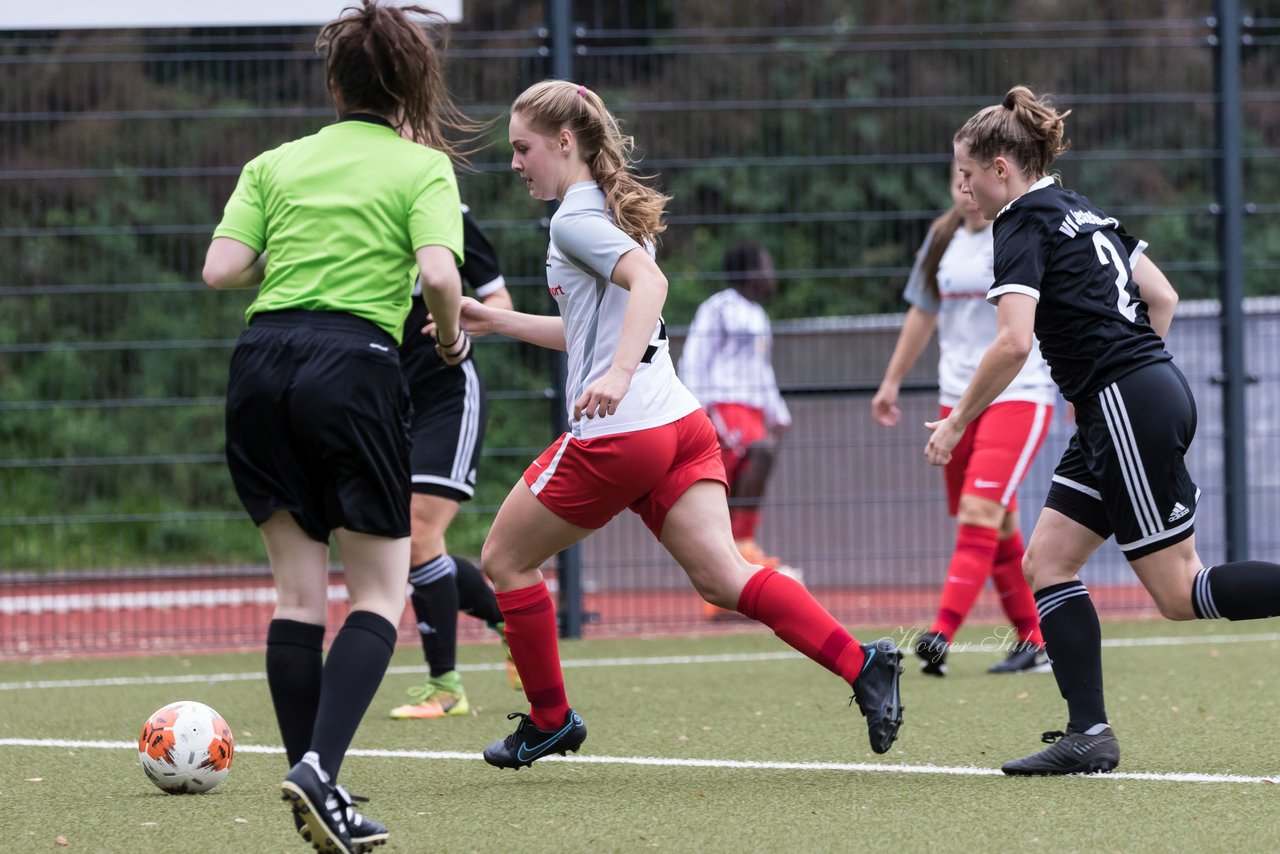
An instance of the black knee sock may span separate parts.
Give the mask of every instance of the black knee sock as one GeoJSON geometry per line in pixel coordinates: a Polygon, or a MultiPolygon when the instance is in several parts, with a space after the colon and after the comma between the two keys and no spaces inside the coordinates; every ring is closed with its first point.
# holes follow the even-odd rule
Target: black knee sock
{"type": "Polygon", "coordinates": [[[458,590],[460,610],[492,626],[502,622],[503,618],[494,592],[485,579],[480,569],[464,558],[453,556],[457,569],[456,581],[458,590]]]}
{"type": "Polygon", "coordinates": [[[386,672],[396,642],[396,628],[383,617],[367,611],[352,611],[333,641],[325,661],[323,680],[311,747],[319,756],[320,766],[335,781],[347,749],[386,672]]]}
{"type": "Polygon", "coordinates": [[[1202,569],[1197,574],[1193,585],[1192,604],[1197,617],[1204,619],[1248,620],[1280,616],[1280,565],[1258,561],[1240,561],[1202,569]]]}
{"type": "Polygon", "coordinates": [[[456,669],[457,613],[459,606],[459,595],[455,579],[456,568],[453,557],[442,555],[410,569],[409,579],[413,587],[411,598],[426,662],[433,678],[456,669]]]}
{"type": "Polygon", "coordinates": [[[1035,596],[1041,629],[1061,694],[1068,703],[1069,722],[1068,729],[1073,732],[1082,732],[1099,723],[1106,723],[1101,658],[1101,632],[1096,610],[1083,583],[1077,580],[1049,586],[1036,592],[1035,596]]]}
{"type": "Polygon", "coordinates": [[[310,746],[322,682],[324,626],[283,619],[275,619],[269,622],[266,645],[266,672],[269,690],[290,767],[298,763],[310,746]]]}

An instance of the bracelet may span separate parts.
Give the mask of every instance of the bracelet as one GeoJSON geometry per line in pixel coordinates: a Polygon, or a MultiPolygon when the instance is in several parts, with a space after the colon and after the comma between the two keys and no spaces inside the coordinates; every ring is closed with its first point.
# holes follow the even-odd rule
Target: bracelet
{"type": "Polygon", "coordinates": [[[461,353],[465,346],[455,351],[452,349],[461,342],[465,343],[468,338],[468,333],[464,330],[460,330],[457,338],[448,345],[438,342],[438,346],[443,350],[445,354],[452,357],[461,353]]]}

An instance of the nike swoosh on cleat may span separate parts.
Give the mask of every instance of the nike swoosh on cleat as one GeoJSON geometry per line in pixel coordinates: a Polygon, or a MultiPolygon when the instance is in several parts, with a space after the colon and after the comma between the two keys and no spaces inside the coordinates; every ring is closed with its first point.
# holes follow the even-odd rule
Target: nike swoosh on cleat
{"type": "Polygon", "coordinates": [[[517,750],[517,758],[521,761],[531,761],[541,756],[556,745],[558,741],[572,729],[579,720],[575,717],[553,736],[532,750],[526,750],[527,745],[523,741],[517,750]]]}

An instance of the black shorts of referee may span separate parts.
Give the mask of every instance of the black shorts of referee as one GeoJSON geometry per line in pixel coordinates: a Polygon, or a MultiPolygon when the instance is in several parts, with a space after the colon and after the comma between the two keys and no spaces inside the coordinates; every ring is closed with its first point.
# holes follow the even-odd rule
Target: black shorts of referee
{"type": "Polygon", "coordinates": [[[359,533],[391,538],[409,537],[409,399],[395,340],[376,324],[348,313],[291,310],[256,314],[239,339],[231,361],[226,410],[226,455],[235,490],[249,515],[259,526],[278,510],[288,511],[307,536],[326,543],[332,530],[340,527],[359,533]]]}

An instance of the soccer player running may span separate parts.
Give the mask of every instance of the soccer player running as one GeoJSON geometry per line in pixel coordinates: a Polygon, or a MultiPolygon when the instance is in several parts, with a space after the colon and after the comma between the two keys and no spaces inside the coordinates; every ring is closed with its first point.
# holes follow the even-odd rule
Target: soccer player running
{"type": "MultiPolygon", "coordinates": [[[[408,396],[397,350],[409,306],[411,271],[416,263],[438,332],[438,353],[447,364],[465,360],[470,343],[458,320],[463,233],[449,133],[471,134],[476,128],[453,106],[443,82],[440,55],[432,40],[398,8],[368,0],[323,27],[317,40],[338,122],[260,155],[245,166],[208,250],[204,279],[212,288],[260,287],[231,360],[226,409],[226,448],[230,473],[240,500],[263,535],[278,601],[267,631],[266,674],[290,767],[282,787],[300,834],[322,851],[353,852],[387,840],[387,828],[360,815],[336,779],[347,748],[387,669],[404,605],[410,546],[408,396]],[[330,535],[341,553],[350,611],[324,659],[330,535]],[[396,127],[404,123],[423,144],[403,139],[396,127]]],[[[433,14],[419,7],[407,7],[415,15],[433,14]]]]}
{"type": "Polygon", "coordinates": [[[924,451],[931,464],[946,465],[970,424],[1018,374],[1036,338],[1060,391],[1074,407],[1077,429],[1056,469],[1045,505],[1029,542],[1024,568],[1035,595],[1043,635],[1068,712],[1067,729],[1043,734],[1049,748],[1003,765],[1006,775],[1049,775],[1112,770],[1120,760],[1119,744],[1107,720],[1103,691],[1100,624],[1079,572],[1091,554],[1111,535],[1166,619],[1254,619],[1280,615],[1280,565],[1246,560],[1206,568],[1195,550],[1194,524],[1198,492],[1183,459],[1196,429],[1196,408],[1189,386],[1163,346],[1178,298],[1166,277],[1144,253],[1146,245],[1082,196],[1061,187],[1046,171],[1064,149],[1065,117],[1024,86],[1016,86],[1002,100],[971,117],[954,136],[954,151],[965,189],[994,223],[994,281],[987,298],[997,304],[997,334],[961,399],[946,418],[925,425],[933,431],[924,451]]]}
{"type": "Polygon", "coordinates": [[[482,552],[482,567],[495,584],[509,643],[532,711],[508,716],[521,719],[514,733],[484,750],[484,760],[497,767],[519,768],[549,754],[578,750],[587,735],[582,718],[569,706],[560,665],[554,607],[539,567],[558,552],[590,535],[627,507],[639,515],[709,603],[736,610],[769,626],[781,639],[851,684],[875,753],[888,752],[902,722],[899,688],[901,654],[888,638],[861,645],[793,579],[747,562],[736,549],[730,527],[724,469],[714,428],[696,400],[676,377],[661,316],[668,283],[653,259],[653,241],[662,231],[666,197],[641,183],[629,169],[632,144],[596,92],[565,81],[545,81],[529,88],[512,103],[509,131],[514,167],[535,199],[561,201],[551,222],[547,281],[561,316],[541,316],[496,310],[465,299],[463,325],[473,333],[499,333],[567,353],[568,431],[531,464],[500,507],[482,552]]]}
{"type": "MultiPolygon", "coordinates": [[[[939,677],[946,675],[948,648],[989,577],[993,579],[1003,608],[1019,636],[1005,659],[990,666],[991,673],[1046,672],[1049,667],[1037,621],[1035,603],[1022,571],[1023,547],[1015,493],[1046,436],[1056,392],[1046,362],[1034,351],[1008,386],[972,421],[944,469],[949,513],[958,521],[955,547],[947,568],[939,608],[930,630],[919,637],[914,646],[923,673],[939,677]]],[[[936,328],[939,339],[940,417],[947,417],[972,379],[982,354],[996,336],[996,310],[985,301],[992,279],[993,248],[991,224],[970,196],[961,191],[962,176],[952,165],[950,185],[953,206],[933,222],[907,282],[905,297],[910,307],[880,387],[871,402],[872,415],[884,427],[896,426],[900,418],[898,399],[901,382],[923,352],[936,328]]]]}
{"type": "MultiPolygon", "coordinates": [[[[458,611],[484,621],[501,636],[502,618],[494,593],[477,567],[466,558],[448,553],[444,536],[463,503],[474,496],[483,439],[486,412],[483,383],[472,356],[452,365],[437,355],[434,339],[421,333],[429,319],[420,279],[414,286],[412,306],[404,325],[400,356],[412,403],[411,499],[410,596],[429,673],[425,683],[408,689],[412,702],[392,708],[390,716],[397,719],[429,719],[469,714],[470,706],[456,664],[458,611]]],[[[513,304],[492,245],[464,204],[464,261],[459,271],[464,282],[481,302],[496,309],[511,309],[513,304]]],[[[508,675],[517,691],[518,679],[508,654],[508,675]]]]}

